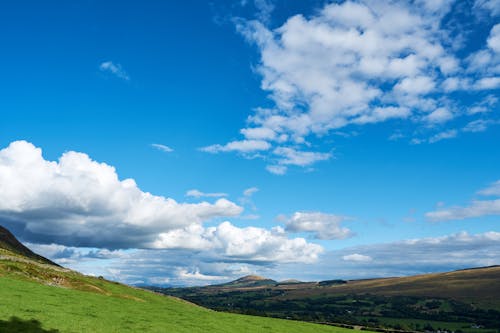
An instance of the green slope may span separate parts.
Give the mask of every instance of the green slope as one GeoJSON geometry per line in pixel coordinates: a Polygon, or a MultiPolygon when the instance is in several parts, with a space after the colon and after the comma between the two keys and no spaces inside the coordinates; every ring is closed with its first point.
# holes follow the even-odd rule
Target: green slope
{"type": "Polygon", "coordinates": [[[301,322],[215,312],[175,298],[84,275],[56,266],[29,259],[6,249],[0,249],[0,332],[21,332],[25,333],[62,332],[189,332],[287,332],[293,333],[324,332],[350,333],[350,330],[322,325],[317,325],[301,322]]]}

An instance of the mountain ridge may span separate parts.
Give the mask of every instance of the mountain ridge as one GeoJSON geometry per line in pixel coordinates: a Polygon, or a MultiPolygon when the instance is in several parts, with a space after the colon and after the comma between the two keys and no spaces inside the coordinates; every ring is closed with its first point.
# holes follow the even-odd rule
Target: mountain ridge
{"type": "Polygon", "coordinates": [[[9,230],[4,227],[0,225],[0,249],[4,249],[13,253],[42,263],[56,266],[60,267],[59,265],[48,259],[42,256],[35,253],[21,243],[9,230]]]}

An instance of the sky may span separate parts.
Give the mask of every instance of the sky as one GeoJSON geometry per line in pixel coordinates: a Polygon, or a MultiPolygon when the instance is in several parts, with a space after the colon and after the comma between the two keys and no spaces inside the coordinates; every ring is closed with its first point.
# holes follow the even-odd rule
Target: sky
{"type": "Polygon", "coordinates": [[[410,275],[500,264],[500,0],[410,0],[286,1],[282,0],[152,1],[22,1],[0,3],[0,222],[33,250],[72,269],[126,283],[171,286],[202,285],[229,281],[250,273],[277,279],[322,280],[410,275]]]}

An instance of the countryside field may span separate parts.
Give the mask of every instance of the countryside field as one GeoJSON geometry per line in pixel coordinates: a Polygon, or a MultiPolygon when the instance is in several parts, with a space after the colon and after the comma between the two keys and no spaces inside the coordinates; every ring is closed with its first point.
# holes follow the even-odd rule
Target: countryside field
{"type": "Polygon", "coordinates": [[[176,296],[215,310],[308,321],[339,323],[369,327],[416,331],[442,331],[474,333],[497,333],[500,326],[500,286],[497,282],[500,278],[500,267],[486,267],[443,273],[397,278],[344,281],[340,280],[298,283],[279,283],[275,281],[258,277],[248,277],[226,284],[195,288],[153,288],[153,290],[176,296]]]}

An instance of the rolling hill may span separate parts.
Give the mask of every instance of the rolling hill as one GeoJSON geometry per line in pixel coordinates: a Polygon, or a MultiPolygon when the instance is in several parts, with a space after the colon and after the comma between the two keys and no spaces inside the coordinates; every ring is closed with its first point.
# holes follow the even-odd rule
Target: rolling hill
{"type": "Polygon", "coordinates": [[[349,333],[350,330],[340,328],[295,321],[216,312],[173,297],[162,295],[99,278],[83,275],[79,273],[59,266],[27,249],[6,229],[2,228],[0,236],[0,332],[46,333],[67,332],[214,332],[294,332],[300,333],[315,332],[349,333]]]}
{"type": "Polygon", "coordinates": [[[441,273],[404,277],[346,281],[342,280],[333,280],[317,282],[305,282],[285,283],[259,277],[256,281],[250,277],[245,277],[226,284],[201,287],[161,289],[152,288],[156,291],[182,298],[203,306],[217,310],[320,322],[339,323],[377,328],[436,331],[440,328],[443,330],[469,332],[499,332],[500,324],[500,266],[492,266],[441,273]]]}

